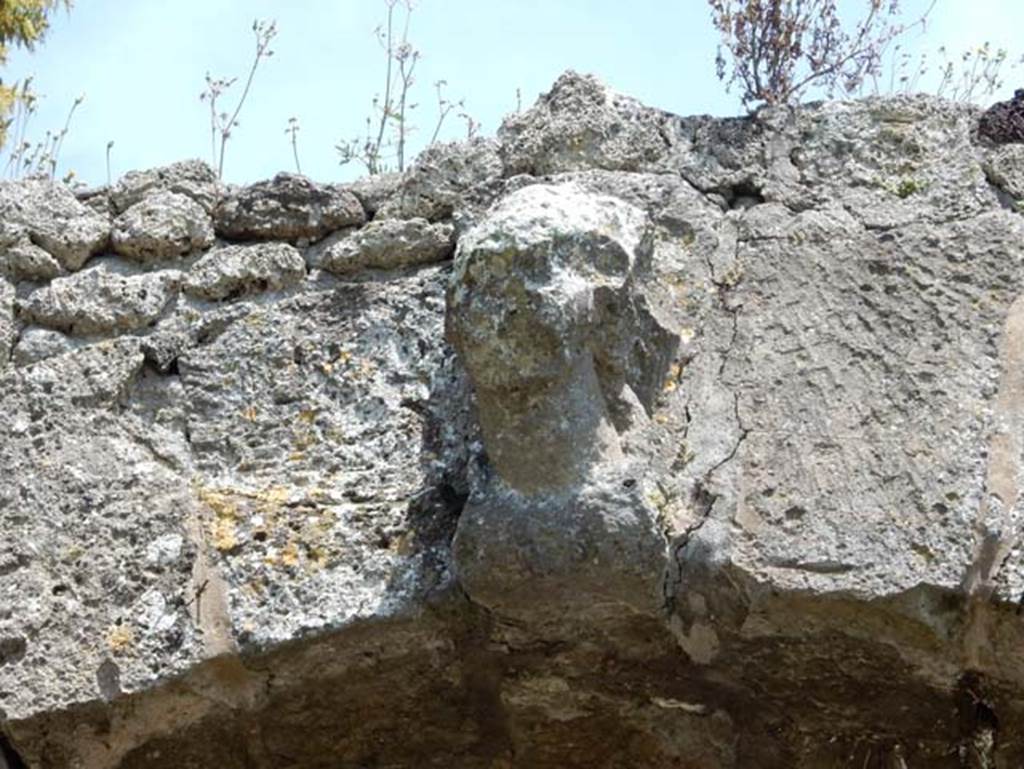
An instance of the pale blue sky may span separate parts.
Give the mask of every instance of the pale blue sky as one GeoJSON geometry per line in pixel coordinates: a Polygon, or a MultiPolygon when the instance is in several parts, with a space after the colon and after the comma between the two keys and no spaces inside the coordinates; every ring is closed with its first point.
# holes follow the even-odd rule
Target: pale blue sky
{"type": "MultiPolygon", "coordinates": [[[[372,31],[383,16],[382,0],[78,0],[70,14],[59,14],[45,43],[33,53],[15,52],[3,74],[6,83],[34,72],[36,89],[46,97],[31,127],[30,137],[62,126],[66,110],[80,92],[86,96],[63,147],[60,174],[70,168],[89,184],[105,182],[105,144],[113,139],[112,165],[115,178],[126,170],[163,164],[187,157],[209,157],[208,113],[198,97],[204,86],[204,74],[243,76],[251,59],[253,18],[275,18],[279,28],[274,57],[263,63],[226,155],[225,178],[236,183],[254,181],[294,167],[284,130],[290,115],[300,119],[299,148],[305,174],[322,181],[351,178],[361,172],[356,166],[339,167],[334,144],[361,131],[373,95],[381,89],[383,58],[372,31]]],[[[704,0],[419,0],[409,37],[423,55],[417,71],[417,150],[431,133],[436,114],[432,82],[446,78],[450,97],[465,98],[467,108],[491,135],[507,112],[514,110],[519,87],[526,107],[568,67],[597,74],[616,89],[680,114],[738,114],[741,110],[735,94],[726,94],[714,74],[715,37],[704,0]]],[[[929,51],[941,45],[957,50],[988,40],[1020,57],[1019,31],[1024,28],[1023,0],[938,0],[926,38],[915,41],[929,51]]],[[[450,138],[464,134],[464,125],[452,119],[444,133],[450,138]]],[[[1004,91],[1024,83],[1024,69],[1018,69],[1004,91]]],[[[926,5],[928,0],[903,0],[909,13],[926,5]]]]}

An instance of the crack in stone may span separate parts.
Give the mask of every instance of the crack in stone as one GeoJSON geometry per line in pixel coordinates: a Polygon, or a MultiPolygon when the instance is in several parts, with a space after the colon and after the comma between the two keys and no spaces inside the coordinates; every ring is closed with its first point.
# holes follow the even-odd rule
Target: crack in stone
{"type": "Polygon", "coordinates": [[[734,393],[734,413],[740,434],[728,455],[711,467],[695,485],[692,496],[700,511],[700,517],[686,528],[673,546],[670,540],[671,553],[670,566],[667,570],[663,588],[663,609],[668,617],[674,613],[676,604],[676,595],[682,582],[683,560],[683,553],[694,535],[705,525],[710,518],[719,495],[709,491],[714,475],[735,458],[751,431],[743,425],[739,410],[739,395],[734,393]]]}
{"type": "Polygon", "coordinates": [[[967,597],[967,617],[963,634],[963,652],[966,668],[980,668],[980,655],[990,636],[991,617],[986,605],[995,592],[995,582],[1019,537],[1019,524],[1015,519],[1019,516],[1021,459],[1024,454],[1024,295],[1014,301],[1007,313],[1000,353],[1001,371],[998,389],[993,405],[993,430],[989,443],[984,496],[976,516],[974,551],[962,577],[961,588],[967,597]]]}

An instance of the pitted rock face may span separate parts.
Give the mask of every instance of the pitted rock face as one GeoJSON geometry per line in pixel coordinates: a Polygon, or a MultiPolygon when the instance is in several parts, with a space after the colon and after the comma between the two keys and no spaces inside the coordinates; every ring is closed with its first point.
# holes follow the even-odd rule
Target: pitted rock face
{"type": "Polygon", "coordinates": [[[228,246],[212,250],[199,259],[193,266],[183,287],[187,294],[206,300],[220,300],[259,293],[269,290],[278,290],[299,284],[305,277],[305,262],[297,249],[286,243],[259,243],[250,245],[228,246]]]}
{"type": "Polygon", "coordinates": [[[655,612],[665,563],[665,541],[625,459],[606,399],[606,392],[625,383],[601,380],[607,372],[623,371],[620,324],[640,296],[640,276],[651,268],[652,226],[644,212],[618,199],[589,193],[572,183],[528,186],[507,196],[461,239],[449,295],[448,331],[475,384],[485,447],[498,475],[464,509],[454,547],[461,581],[475,600],[501,613],[519,617],[560,615],[567,606],[584,604],[628,606],[634,610],[655,612]]]}
{"type": "Polygon", "coordinates": [[[207,212],[197,203],[183,194],[159,190],[129,208],[114,221],[111,242],[115,252],[132,259],[147,262],[176,257],[207,248],[213,243],[214,237],[212,222],[207,212]]]}
{"type": "Polygon", "coordinates": [[[187,160],[173,163],[164,167],[129,172],[116,182],[110,192],[109,197],[115,213],[121,214],[144,199],[160,192],[169,192],[184,195],[199,204],[207,214],[211,213],[224,193],[223,186],[218,179],[215,171],[205,162],[198,160],[187,160]]]}
{"type": "Polygon", "coordinates": [[[0,276],[0,373],[5,369],[15,340],[16,330],[14,316],[15,294],[14,286],[4,278],[0,276]]]}
{"type": "Polygon", "coordinates": [[[507,197],[460,241],[449,299],[449,333],[472,378],[484,406],[481,416],[489,452],[503,477],[515,487],[565,486],[581,480],[578,474],[607,455],[618,458],[617,442],[606,416],[595,363],[609,353],[601,348],[608,326],[618,322],[611,309],[628,305],[638,263],[650,260],[650,224],[642,211],[613,198],[589,194],[573,184],[529,186],[507,197]],[[545,435],[536,434],[531,450],[518,422],[532,420],[545,435]],[[547,404],[556,408],[543,423],[538,419],[547,404]],[[567,403],[554,406],[564,392],[573,392],[567,403]],[[522,452],[533,455],[537,463],[525,459],[522,452]]]}
{"type": "Polygon", "coordinates": [[[64,185],[46,180],[28,180],[20,183],[0,182],[0,221],[22,227],[33,243],[43,248],[57,260],[64,269],[73,270],[80,268],[90,256],[98,252],[107,244],[110,233],[110,221],[81,204],[64,185]]]}
{"type": "Polygon", "coordinates": [[[488,214],[485,220],[460,240],[450,295],[451,329],[456,345],[466,359],[478,388],[489,389],[553,382],[564,376],[588,344],[596,341],[603,307],[594,296],[603,289],[624,295],[638,262],[650,258],[649,223],[644,212],[614,198],[588,193],[574,184],[546,185],[537,184],[508,196],[488,214]]]}
{"type": "Polygon", "coordinates": [[[75,274],[55,279],[46,287],[33,292],[23,303],[21,309],[22,318],[46,327],[70,332],[75,335],[85,335],[138,330],[156,321],[176,294],[183,275],[175,269],[139,274],[124,274],[111,268],[110,264],[97,264],[75,274]]]}
{"type": "Polygon", "coordinates": [[[627,96],[613,92],[595,77],[569,71],[560,77],[549,93],[543,95],[536,105],[527,111],[509,116],[499,129],[502,157],[508,174],[527,173],[537,175],[596,168],[619,171],[661,171],[670,169],[673,144],[669,115],[647,107],[627,96]]]}
{"type": "Polygon", "coordinates": [[[225,197],[214,212],[214,223],[217,234],[227,239],[240,240],[284,240],[317,239],[337,229],[362,225],[366,220],[366,214],[357,197],[349,190],[333,185],[319,185],[302,176],[282,172],[269,181],[253,184],[235,191],[225,197]]]}
{"type": "Polygon", "coordinates": [[[0,183],[0,762],[35,769],[219,769],[337,767],[814,769],[1024,766],[1022,493],[1024,472],[1024,221],[1024,143],[990,146],[974,108],[920,96],[829,102],[729,119],[672,116],[615,93],[594,78],[568,73],[531,109],[509,119],[497,138],[431,148],[407,173],[337,187],[288,176],[223,193],[212,170],[195,161],[125,176],[111,191],[72,192],[51,182],[0,183]],[[176,237],[207,217],[231,243],[176,237]],[[120,226],[168,198],[161,226],[120,226]],[[110,217],[120,218],[114,252],[107,253],[110,217]]]}
{"type": "Polygon", "coordinates": [[[321,267],[338,275],[350,274],[368,269],[389,270],[412,265],[439,262],[451,257],[454,246],[454,227],[449,223],[432,224],[422,218],[406,219],[383,219],[371,222],[364,227],[347,234],[337,242],[328,246],[321,260],[321,267]]]}

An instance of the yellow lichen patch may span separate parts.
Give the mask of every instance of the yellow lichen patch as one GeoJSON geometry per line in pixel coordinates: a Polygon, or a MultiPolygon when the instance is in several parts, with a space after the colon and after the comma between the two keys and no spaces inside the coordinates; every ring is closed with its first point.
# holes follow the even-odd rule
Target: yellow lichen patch
{"type": "Polygon", "coordinates": [[[202,503],[212,512],[214,517],[209,526],[211,542],[216,549],[225,552],[235,549],[238,545],[237,527],[236,523],[238,518],[239,512],[237,500],[231,494],[199,486],[196,491],[197,496],[202,503]]]}
{"type": "Polygon", "coordinates": [[[210,528],[211,541],[215,548],[223,552],[227,552],[233,550],[238,547],[237,526],[234,520],[222,518],[218,518],[211,523],[210,528]]]}
{"type": "Polygon", "coordinates": [[[670,393],[676,390],[678,386],[678,381],[682,373],[682,366],[679,364],[673,364],[670,368],[665,382],[663,386],[663,392],[670,393]]]}
{"type": "Polygon", "coordinates": [[[120,654],[125,652],[134,644],[135,638],[134,632],[130,627],[122,625],[116,625],[109,630],[106,637],[106,643],[113,654],[120,654]]]}
{"type": "Polygon", "coordinates": [[[325,491],[319,488],[303,491],[280,485],[271,486],[258,490],[244,490],[227,487],[205,488],[196,484],[196,495],[211,513],[208,528],[211,545],[224,553],[244,546],[263,550],[263,563],[273,567],[301,567],[310,572],[324,568],[336,551],[331,541],[337,516],[336,510],[323,506],[325,491]]]}
{"type": "Polygon", "coordinates": [[[281,564],[287,567],[294,567],[298,565],[299,561],[299,550],[295,540],[290,540],[282,550],[280,556],[280,560],[281,564]]]}
{"type": "Polygon", "coordinates": [[[279,485],[267,487],[264,491],[258,492],[253,496],[260,502],[262,512],[276,512],[278,508],[287,502],[289,497],[289,493],[287,487],[279,485]]]}
{"type": "Polygon", "coordinates": [[[299,413],[299,421],[306,424],[311,424],[315,421],[316,417],[316,411],[312,410],[304,410],[299,413]]]}
{"type": "Polygon", "coordinates": [[[197,490],[197,495],[200,501],[205,505],[218,517],[228,517],[233,518],[238,516],[238,508],[236,500],[230,494],[220,491],[199,487],[197,490]]]}

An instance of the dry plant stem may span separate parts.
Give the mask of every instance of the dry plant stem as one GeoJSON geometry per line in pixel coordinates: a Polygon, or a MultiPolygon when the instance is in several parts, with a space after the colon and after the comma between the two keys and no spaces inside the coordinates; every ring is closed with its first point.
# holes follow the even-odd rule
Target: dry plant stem
{"type": "Polygon", "coordinates": [[[260,29],[255,23],[253,28],[256,35],[256,52],[243,91],[234,111],[226,125],[221,128],[220,151],[218,163],[218,178],[222,178],[226,143],[231,134],[231,129],[237,125],[237,119],[250,91],[259,62],[268,54],[267,49],[274,33],[273,24],[269,29],[269,34],[262,37],[260,29]]]}
{"type": "Polygon", "coordinates": [[[211,148],[211,160],[217,169],[218,178],[222,178],[227,141],[231,136],[233,129],[239,125],[238,117],[248,97],[260,61],[273,55],[273,51],[268,48],[276,33],[276,22],[253,21],[252,29],[256,40],[256,51],[242,93],[231,114],[217,112],[217,102],[220,96],[234,83],[235,79],[214,79],[207,73],[206,77],[207,87],[200,97],[202,101],[210,101],[211,148]]]}
{"type": "MultiPolygon", "coordinates": [[[[211,163],[216,163],[217,158],[216,147],[217,124],[216,115],[216,96],[211,95],[210,100],[210,119],[211,141],[211,163]]],[[[207,78],[209,83],[209,74],[207,78]]]]}
{"type": "MultiPolygon", "coordinates": [[[[862,59],[876,43],[869,38],[868,34],[874,23],[879,6],[873,4],[867,20],[860,25],[855,45],[852,50],[831,66],[821,70],[812,72],[790,89],[785,95],[784,101],[788,101],[811,83],[822,78],[839,73],[850,62],[862,59]]],[[[891,36],[884,39],[885,43],[914,27],[925,24],[927,18],[935,7],[937,0],[933,0],[919,19],[909,26],[898,27],[890,32],[891,36]]],[[[857,75],[861,80],[867,74],[864,70],[865,64],[858,71],[857,75]]]]}
{"type": "Polygon", "coordinates": [[[299,123],[297,117],[291,117],[288,122],[288,126],[285,130],[285,134],[290,134],[290,140],[294,162],[296,167],[296,172],[301,175],[302,174],[297,147],[297,134],[300,129],[299,123]]]}
{"type": "Polygon", "coordinates": [[[392,113],[391,100],[392,78],[394,58],[393,39],[393,32],[394,10],[398,0],[386,0],[387,4],[386,35],[386,43],[385,48],[387,56],[384,99],[376,139],[368,153],[368,165],[372,166],[369,170],[370,175],[380,173],[379,162],[387,123],[392,113]]]}
{"type": "Polygon", "coordinates": [[[52,155],[50,159],[50,179],[55,178],[56,167],[58,162],[64,139],[68,133],[73,116],[77,109],[82,103],[85,97],[82,95],[77,98],[70,109],[63,128],[56,137],[52,155]]]}
{"type": "Polygon", "coordinates": [[[413,74],[418,57],[417,53],[409,47],[404,41],[398,55],[400,83],[401,82],[398,113],[394,118],[397,122],[398,141],[397,146],[397,156],[398,172],[405,171],[405,148],[408,131],[407,123],[408,99],[408,93],[414,81],[413,74]]]}
{"type": "Polygon", "coordinates": [[[461,106],[461,102],[457,105],[451,102],[442,95],[443,88],[447,85],[447,81],[443,80],[435,81],[438,104],[438,120],[428,146],[435,144],[437,140],[444,122],[448,114],[457,106],[461,106]]]}
{"type": "Polygon", "coordinates": [[[466,122],[467,134],[467,140],[471,140],[476,136],[481,124],[465,111],[462,111],[457,114],[461,118],[466,122]]]}

